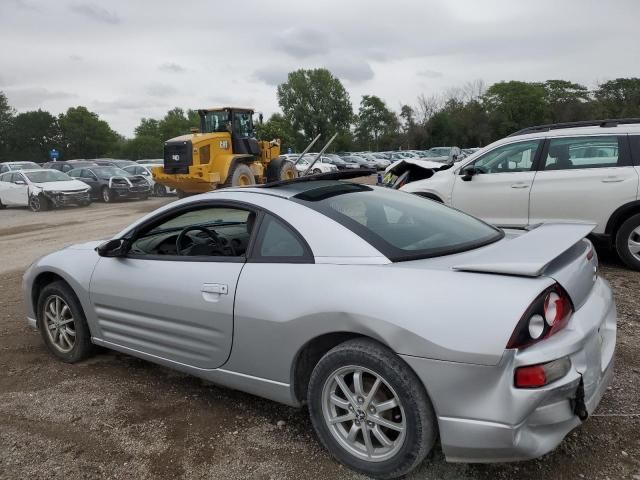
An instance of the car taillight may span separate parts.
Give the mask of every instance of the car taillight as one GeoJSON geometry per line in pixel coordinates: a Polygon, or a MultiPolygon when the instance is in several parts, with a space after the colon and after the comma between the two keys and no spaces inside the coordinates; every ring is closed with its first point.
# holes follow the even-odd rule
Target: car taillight
{"type": "Polygon", "coordinates": [[[569,371],[571,366],[571,362],[569,358],[565,357],[548,363],[521,367],[516,368],[514,376],[514,384],[516,388],[538,388],[549,384],[565,376],[569,371]]]}
{"type": "Polygon", "coordinates": [[[508,343],[506,348],[525,348],[549,337],[566,326],[573,312],[572,304],[566,291],[559,285],[555,284],[543,292],[535,299],[519,321],[508,343]]]}

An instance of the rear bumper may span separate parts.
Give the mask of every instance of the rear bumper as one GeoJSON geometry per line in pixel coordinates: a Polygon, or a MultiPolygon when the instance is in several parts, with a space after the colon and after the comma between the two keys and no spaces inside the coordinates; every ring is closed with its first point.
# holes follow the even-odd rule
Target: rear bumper
{"type": "Polygon", "coordinates": [[[567,434],[582,423],[574,411],[578,391],[582,381],[584,392],[584,403],[589,414],[593,413],[612,379],[616,331],[616,311],[610,289],[604,280],[598,279],[586,302],[572,317],[567,328],[548,339],[523,351],[507,350],[497,366],[481,366],[408,357],[403,357],[421,379],[432,400],[437,415],[443,451],[448,461],[459,462],[502,462],[536,458],[556,448],[567,434]],[[513,386],[514,370],[519,366],[543,363],[568,356],[573,366],[566,376],[547,386],[535,389],[518,389],[513,386]]]}

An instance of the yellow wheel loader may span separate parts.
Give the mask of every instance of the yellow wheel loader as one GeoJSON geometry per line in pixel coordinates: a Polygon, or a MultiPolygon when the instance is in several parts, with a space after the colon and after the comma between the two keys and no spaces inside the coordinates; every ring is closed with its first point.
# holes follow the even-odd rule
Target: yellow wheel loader
{"type": "Polygon", "coordinates": [[[297,178],[297,172],[293,163],[280,157],[280,140],[257,141],[254,134],[253,109],[232,107],[199,110],[201,126],[199,130],[193,129],[192,133],[170,139],[164,143],[164,166],[152,169],[153,177],[156,182],[171,188],[175,188],[180,197],[191,194],[201,193],[228,186],[245,186],[274,181],[297,178]]]}

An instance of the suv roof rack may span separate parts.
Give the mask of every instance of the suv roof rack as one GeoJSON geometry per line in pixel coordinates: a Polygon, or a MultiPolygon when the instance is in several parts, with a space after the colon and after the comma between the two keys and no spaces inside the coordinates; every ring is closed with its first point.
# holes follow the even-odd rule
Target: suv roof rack
{"type": "Polygon", "coordinates": [[[615,127],[622,124],[636,124],[640,123],[640,118],[621,118],[617,119],[592,120],[547,124],[529,127],[519,130],[507,136],[510,137],[530,133],[547,131],[566,128],[579,127],[598,126],[602,128],[615,127]]]}
{"type": "Polygon", "coordinates": [[[351,179],[365,176],[369,176],[377,173],[376,170],[367,168],[359,168],[345,171],[323,173],[298,177],[293,179],[276,181],[259,185],[255,185],[256,187],[267,188],[283,186],[299,183],[322,180],[340,180],[351,179]]]}

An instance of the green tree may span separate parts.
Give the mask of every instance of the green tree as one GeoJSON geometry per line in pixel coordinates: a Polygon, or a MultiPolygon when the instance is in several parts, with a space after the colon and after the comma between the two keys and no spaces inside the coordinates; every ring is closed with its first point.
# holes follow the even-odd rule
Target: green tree
{"type": "Polygon", "coordinates": [[[256,136],[258,140],[269,141],[276,139],[280,139],[281,143],[281,151],[285,153],[289,147],[294,151],[298,149],[296,135],[291,126],[282,115],[278,113],[274,113],[267,121],[261,124],[259,122],[256,126],[256,136]]]}
{"type": "Polygon", "coordinates": [[[65,159],[80,158],[96,158],[116,149],[119,138],[118,134],[112,130],[106,121],[100,119],[96,113],[89,111],[85,106],[71,107],[63,114],[59,115],[58,122],[60,127],[62,138],[61,154],[65,159]]]}
{"type": "Polygon", "coordinates": [[[158,123],[158,129],[160,137],[163,142],[171,138],[186,134],[189,134],[192,127],[199,128],[199,118],[196,112],[189,110],[185,112],[182,108],[176,107],[168,112],[158,123]]]}
{"type": "Polygon", "coordinates": [[[359,111],[357,116],[355,134],[361,148],[378,150],[391,148],[392,144],[397,141],[399,127],[400,127],[398,119],[395,113],[388,109],[383,100],[376,96],[364,95],[361,100],[359,111]]]}
{"type": "Polygon", "coordinates": [[[328,70],[323,68],[310,70],[301,69],[290,73],[286,82],[278,86],[277,93],[279,104],[282,109],[285,118],[291,125],[294,131],[301,134],[305,143],[311,141],[318,133],[325,141],[336,132],[346,135],[350,128],[353,118],[353,112],[348,93],[338,78],[334,77],[328,70]]]}
{"type": "Polygon", "coordinates": [[[159,121],[155,119],[149,118],[142,118],[139,125],[135,129],[135,137],[155,137],[162,141],[159,125],[159,121]]]}
{"type": "Polygon", "coordinates": [[[6,95],[0,91],[0,161],[9,160],[9,140],[13,119],[15,115],[15,111],[9,104],[6,95]]]}
{"type": "Polygon", "coordinates": [[[120,148],[117,157],[134,160],[147,159],[159,159],[163,158],[163,142],[154,137],[146,135],[141,136],[136,136],[135,138],[125,140],[120,148]]]}
{"type": "Polygon", "coordinates": [[[43,162],[48,160],[48,153],[52,148],[61,149],[62,138],[57,119],[48,112],[40,110],[21,113],[14,118],[9,138],[11,158],[17,160],[28,160],[32,161],[43,162]]]}
{"type": "Polygon", "coordinates": [[[596,101],[595,110],[596,115],[602,118],[627,117],[633,117],[640,116],[640,78],[620,78],[600,84],[594,93],[596,101]]]}
{"type": "Polygon", "coordinates": [[[488,113],[494,139],[503,137],[519,129],[529,126],[544,123],[546,106],[545,99],[546,92],[543,83],[530,83],[518,81],[510,81],[497,83],[490,86],[483,97],[483,102],[488,113]]]}
{"type": "Polygon", "coordinates": [[[554,123],[561,122],[574,121],[587,118],[590,112],[590,95],[588,90],[585,86],[575,83],[563,80],[547,80],[544,84],[546,109],[545,122],[554,123]]]}

